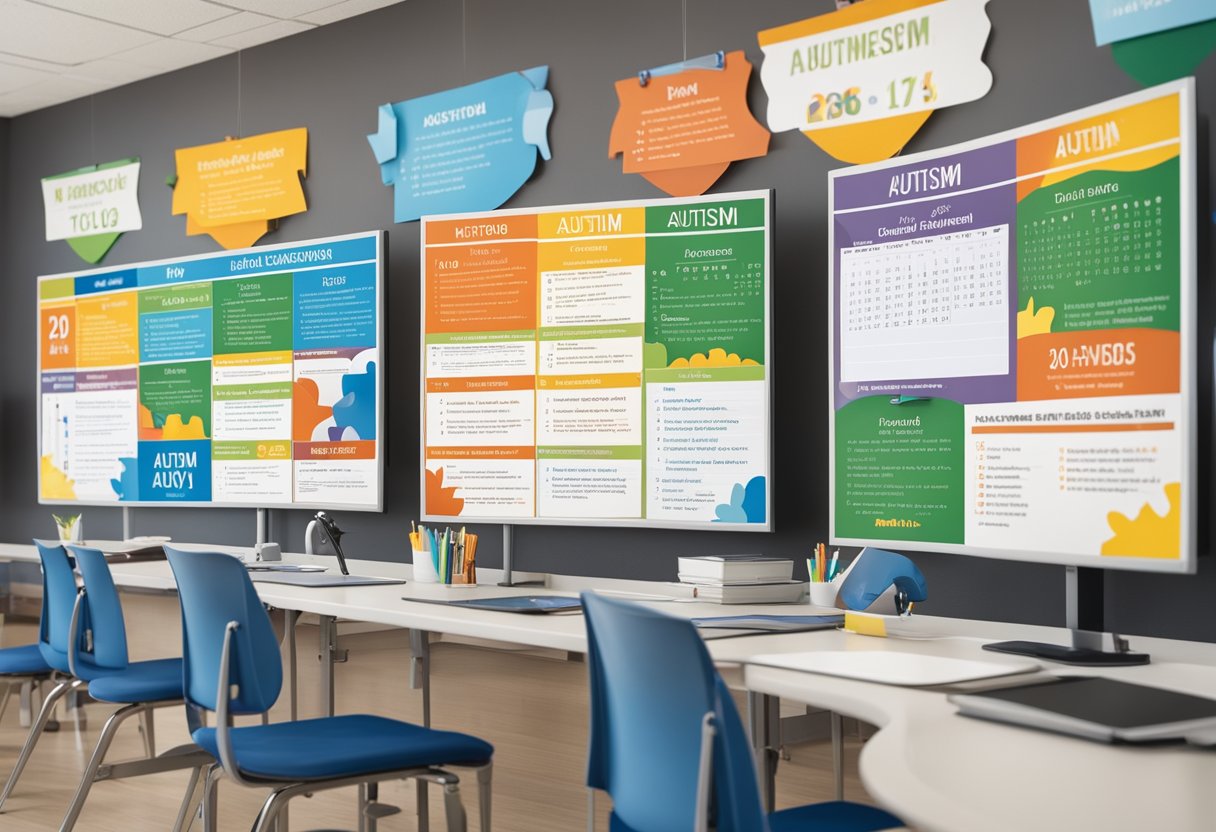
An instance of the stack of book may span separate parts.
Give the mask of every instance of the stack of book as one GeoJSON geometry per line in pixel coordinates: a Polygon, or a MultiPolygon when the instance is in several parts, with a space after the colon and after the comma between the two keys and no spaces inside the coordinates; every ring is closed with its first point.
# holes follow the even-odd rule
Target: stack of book
{"type": "Polygon", "coordinates": [[[793,560],[756,555],[678,557],[679,581],[692,586],[694,597],[703,601],[725,604],[750,604],[795,603],[801,601],[807,584],[792,579],[793,560]]]}

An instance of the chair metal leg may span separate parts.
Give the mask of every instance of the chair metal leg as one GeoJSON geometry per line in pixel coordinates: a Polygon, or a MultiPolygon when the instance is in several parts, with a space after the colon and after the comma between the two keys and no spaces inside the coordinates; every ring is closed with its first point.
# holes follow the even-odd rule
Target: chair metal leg
{"type": "Polygon", "coordinates": [[[480,832],[490,832],[491,826],[492,792],[492,764],[488,764],[476,770],[478,789],[480,832]]]}
{"type": "Polygon", "coordinates": [[[210,767],[204,780],[204,795],[201,805],[203,817],[203,832],[218,832],[218,779],[222,773],[222,769],[218,763],[210,767]]]}
{"type": "Polygon", "coordinates": [[[458,782],[448,782],[443,785],[447,832],[467,832],[467,820],[460,794],[458,782]]]}
{"type": "Polygon", "coordinates": [[[37,718],[32,725],[16,762],[2,793],[0,793],[0,812],[10,796],[44,728],[47,723],[56,704],[63,696],[83,683],[77,680],[60,682],[47,696],[43,702],[37,718]]]}
{"type": "Polygon", "coordinates": [[[270,832],[274,829],[277,818],[281,809],[289,798],[287,791],[292,787],[285,787],[278,790],[272,791],[265,802],[251,829],[251,832],[270,832]]]}
{"type": "Polygon", "coordinates": [[[589,787],[587,790],[588,797],[587,808],[587,832],[595,832],[595,790],[589,787]]]}
{"type": "MultiPolygon", "coordinates": [[[[13,683],[10,681],[5,681],[3,691],[0,695],[0,722],[2,722],[4,714],[7,708],[9,700],[13,692],[13,683]]],[[[27,685],[32,685],[32,680],[24,680],[20,686],[22,689],[27,685]]]]}
{"type": "Polygon", "coordinates": [[[194,797],[198,790],[198,785],[203,772],[203,767],[191,768],[191,773],[173,828],[173,832],[185,832],[189,827],[196,812],[194,804],[194,797]]]}
{"type": "Polygon", "coordinates": [[[364,783],[360,783],[357,787],[357,832],[368,832],[368,825],[367,810],[369,801],[368,798],[368,784],[364,783]]]}
{"type": "Polygon", "coordinates": [[[140,713],[140,729],[143,739],[146,753],[148,758],[154,758],[156,754],[155,731],[153,709],[149,708],[140,713]]]}
{"type": "Polygon", "coordinates": [[[72,802],[68,809],[60,828],[60,832],[70,832],[77,820],[97,775],[98,770],[120,726],[128,717],[138,714],[142,720],[148,709],[145,704],[135,704],[125,706],[114,712],[106,722],[99,737],[94,751],[84,771],[72,802]]]}
{"type": "Polygon", "coordinates": [[[429,832],[429,802],[428,782],[422,779],[416,779],[416,798],[417,828],[418,832],[429,832]]]}
{"type": "Polygon", "coordinates": [[[20,727],[27,728],[32,724],[33,716],[33,707],[35,688],[36,686],[39,699],[42,695],[41,684],[30,683],[21,685],[19,704],[19,723],[20,727]]]}
{"type": "Polygon", "coordinates": [[[831,712],[830,718],[834,782],[834,799],[839,801],[844,799],[844,752],[843,729],[843,716],[836,712],[831,712]]]}

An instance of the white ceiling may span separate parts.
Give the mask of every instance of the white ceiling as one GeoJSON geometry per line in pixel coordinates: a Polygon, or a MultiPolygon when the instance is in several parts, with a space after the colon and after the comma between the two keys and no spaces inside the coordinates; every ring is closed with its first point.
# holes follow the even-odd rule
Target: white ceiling
{"type": "Polygon", "coordinates": [[[0,117],[10,117],[194,64],[396,3],[401,0],[0,0],[0,117]]]}

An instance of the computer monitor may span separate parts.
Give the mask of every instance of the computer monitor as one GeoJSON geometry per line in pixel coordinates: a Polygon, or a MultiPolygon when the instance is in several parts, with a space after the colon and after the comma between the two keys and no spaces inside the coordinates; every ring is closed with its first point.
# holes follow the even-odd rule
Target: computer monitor
{"type": "Polygon", "coordinates": [[[832,173],[830,181],[830,381],[831,539],[835,542],[1090,567],[1186,573],[1195,571],[1196,497],[1196,181],[1194,80],[1187,78],[994,136],[832,173]]]}

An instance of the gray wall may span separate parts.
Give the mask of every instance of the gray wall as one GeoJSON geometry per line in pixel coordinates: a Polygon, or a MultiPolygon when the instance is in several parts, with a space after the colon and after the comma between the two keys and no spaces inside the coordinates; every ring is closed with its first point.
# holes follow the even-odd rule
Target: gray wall
{"type": "MultiPolygon", "coordinates": [[[[417,511],[418,224],[391,225],[391,192],[382,185],[364,135],[376,128],[376,105],[547,62],[557,107],[550,132],[554,156],[510,203],[509,207],[662,196],[640,177],[622,175],[605,150],[616,103],[612,81],[681,56],[681,0],[552,1],[540,0],[467,0],[467,55],[461,55],[461,2],[410,0],[399,5],[246,51],[239,60],[233,56],[98,94],[90,131],[90,100],[84,99],[12,119],[0,179],[10,218],[0,226],[7,303],[0,311],[0,342],[9,360],[0,371],[1,540],[20,541],[53,532],[48,510],[35,501],[35,275],[82,268],[66,243],[44,243],[38,177],[97,161],[139,154],[144,163],[140,194],[145,229],[123,236],[107,258],[108,265],[215,250],[207,237],[186,238],[183,219],[169,215],[173,148],[297,126],[310,129],[309,212],[288,219],[263,242],[279,242],[389,227],[388,453],[385,514],[343,514],[351,553],[383,559],[403,558],[405,531],[417,511]]],[[[813,542],[827,536],[826,339],[798,322],[819,319],[826,300],[826,173],[837,164],[798,133],[774,135],[768,157],[736,164],[716,185],[718,191],[776,187],[775,330],[777,366],[774,498],[777,531],[771,535],[521,526],[515,536],[519,567],[578,574],[674,579],[677,554],[755,551],[802,557],[813,542]]],[[[1094,48],[1086,0],[993,0],[988,6],[994,29],[985,58],[997,80],[985,99],[934,115],[908,149],[930,149],[1032,122],[1138,89],[1103,49],[1094,48]]],[[[916,556],[932,588],[925,612],[1036,623],[1063,623],[1063,570],[1057,567],[925,554],[916,556]]],[[[1186,636],[1216,641],[1216,562],[1204,556],[1197,576],[1171,577],[1113,572],[1107,582],[1108,624],[1132,633],[1186,636]]],[[[1201,174],[1199,384],[1200,388],[1201,552],[1209,548],[1212,368],[1210,146],[1207,124],[1216,109],[1216,58],[1199,68],[1201,174]]],[[[828,0],[691,0],[687,32],[689,56],[742,47],[759,67],[755,32],[831,8],[828,0]]],[[[253,511],[141,509],[134,511],[135,532],[172,534],[176,539],[246,544],[253,541],[253,511]]],[[[277,510],[272,519],[273,537],[299,549],[307,515],[277,510]]],[[[118,509],[85,509],[88,537],[117,537],[122,527],[118,509]]],[[[486,562],[494,564],[499,547],[498,529],[484,527],[486,562]]],[[[766,97],[753,76],[751,106],[762,115],[766,97]]]]}

